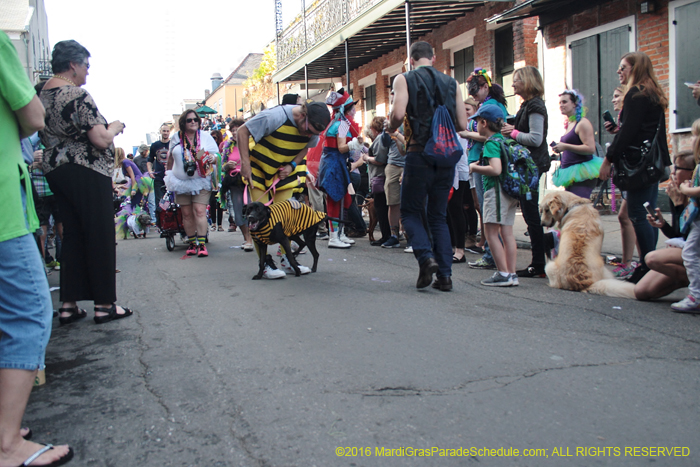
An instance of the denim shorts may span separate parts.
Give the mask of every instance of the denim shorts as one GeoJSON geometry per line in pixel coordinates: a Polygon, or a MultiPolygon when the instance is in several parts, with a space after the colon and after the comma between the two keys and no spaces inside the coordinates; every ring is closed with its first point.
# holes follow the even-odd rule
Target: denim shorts
{"type": "Polygon", "coordinates": [[[29,234],[0,243],[0,321],[0,368],[17,369],[32,371],[44,368],[45,351],[51,332],[53,311],[48,282],[40,253],[33,235],[29,234]]]}

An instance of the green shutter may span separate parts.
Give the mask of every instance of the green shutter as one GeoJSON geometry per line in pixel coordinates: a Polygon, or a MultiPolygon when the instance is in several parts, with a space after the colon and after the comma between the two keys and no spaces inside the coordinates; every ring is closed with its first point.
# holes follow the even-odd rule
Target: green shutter
{"type": "Polygon", "coordinates": [[[700,109],[692,96],[690,89],[685,86],[685,82],[696,83],[700,76],[700,2],[694,2],[675,9],[675,19],[676,25],[671,33],[675,33],[676,46],[675,55],[675,72],[676,102],[671,104],[673,109],[676,113],[676,129],[687,129],[691,127],[694,120],[700,117],[700,109]]]}

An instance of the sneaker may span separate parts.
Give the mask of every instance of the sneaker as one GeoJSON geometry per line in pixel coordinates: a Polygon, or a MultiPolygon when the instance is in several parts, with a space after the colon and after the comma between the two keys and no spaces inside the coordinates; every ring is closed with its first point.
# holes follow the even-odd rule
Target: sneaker
{"type": "Polygon", "coordinates": [[[628,264],[620,263],[618,267],[613,270],[613,275],[619,279],[624,280],[631,276],[638,265],[638,263],[634,261],[630,261],[628,264]]]}
{"type": "Polygon", "coordinates": [[[295,254],[299,255],[306,254],[307,252],[307,248],[306,246],[300,250],[295,254]]]}
{"type": "Polygon", "coordinates": [[[496,268],[495,264],[491,263],[487,261],[482,258],[478,260],[473,262],[468,262],[469,267],[474,269],[495,270],[496,268]]]}
{"type": "Polygon", "coordinates": [[[385,243],[380,246],[383,248],[389,248],[387,249],[394,248],[400,248],[401,246],[399,241],[396,237],[392,236],[385,243]]]}
{"type": "Polygon", "coordinates": [[[254,250],[254,246],[252,242],[248,242],[250,243],[245,243],[242,245],[242,249],[247,252],[253,251],[254,250]]]}
{"type": "Polygon", "coordinates": [[[275,280],[273,279],[278,279],[286,277],[286,273],[278,269],[274,269],[268,265],[266,265],[264,269],[263,276],[264,279],[275,280]]]}
{"type": "Polygon", "coordinates": [[[193,256],[198,254],[198,248],[196,244],[197,243],[190,243],[186,253],[187,256],[193,256]]]}
{"type": "Polygon", "coordinates": [[[530,265],[526,268],[521,270],[516,271],[517,276],[522,277],[535,278],[546,278],[546,274],[543,266],[538,267],[530,265]]]}
{"type": "Polygon", "coordinates": [[[50,269],[60,270],[60,264],[58,261],[54,260],[46,264],[46,266],[49,270],[50,269]]]}
{"type": "Polygon", "coordinates": [[[700,313],[700,300],[697,299],[690,294],[681,301],[671,305],[672,310],[681,313],[700,313]]]}
{"type": "Polygon", "coordinates": [[[317,232],[316,236],[317,240],[328,240],[329,238],[329,234],[326,232],[317,232]]]}
{"type": "Polygon", "coordinates": [[[513,286],[512,276],[509,273],[507,276],[503,276],[500,272],[497,271],[489,278],[481,281],[481,284],[485,286],[502,287],[506,287],[513,286]]]}
{"type": "Polygon", "coordinates": [[[200,244],[199,247],[197,256],[200,257],[208,257],[208,252],[205,244],[200,244]]]}
{"type": "Polygon", "coordinates": [[[344,231],[341,231],[338,236],[339,240],[347,244],[351,244],[349,245],[355,244],[355,241],[348,237],[347,236],[344,231]]]}
{"type": "Polygon", "coordinates": [[[484,250],[483,248],[478,246],[479,245],[472,245],[474,246],[466,247],[464,249],[465,251],[470,253],[477,254],[484,254],[484,250]]]}
{"type": "MultiPolygon", "coordinates": [[[[283,256],[280,262],[281,268],[285,273],[291,275],[295,275],[295,271],[291,266],[285,256],[283,256]]],[[[298,263],[301,275],[309,274],[311,271],[311,269],[298,263]]]]}
{"type": "Polygon", "coordinates": [[[512,285],[515,286],[519,286],[519,280],[517,274],[518,273],[511,273],[510,276],[512,281],[512,285]]]}
{"type": "Polygon", "coordinates": [[[331,238],[328,243],[328,248],[331,248],[346,249],[351,247],[351,245],[342,241],[337,238],[331,238]]]}
{"type": "Polygon", "coordinates": [[[409,246],[404,249],[405,254],[406,253],[411,253],[412,255],[413,251],[413,247],[409,245],[409,246]]]}

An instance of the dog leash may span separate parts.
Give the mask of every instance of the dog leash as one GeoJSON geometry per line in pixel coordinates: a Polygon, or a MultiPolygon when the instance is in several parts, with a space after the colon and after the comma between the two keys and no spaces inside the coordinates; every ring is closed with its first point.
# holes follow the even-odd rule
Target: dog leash
{"type": "Polygon", "coordinates": [[[277,174],[273,178],[273,182],[271,186],[257,199],[253,200],[252,192],[249,194],[250,185],[246,185],[246,190],[244,190],[244,205],[249,204],[248,199],[252,200],[251,202],[257,202],[261,199],[271,191],[272,191],[272,195],[270,196],[270,200],[266,203],[262,203],[266,206],[272,205],[276,191],[276,186],[280,179],[277,174]]]}

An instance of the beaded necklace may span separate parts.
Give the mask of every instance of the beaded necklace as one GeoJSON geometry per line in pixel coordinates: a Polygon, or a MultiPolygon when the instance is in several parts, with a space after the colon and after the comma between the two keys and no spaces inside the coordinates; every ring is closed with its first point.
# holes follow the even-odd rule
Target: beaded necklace
{"type": "Polygon", "coordinates": [[[186,134],[187,133],[180,131],[180,143],[182,147],[182,153],[183,165],[186,160],[185,153],[186,155],[186,150],[189,150],[191,159],[195,161],[196,155],[199,151],[201,142],[199,136],[199,129],[194,136],[194,146],[186,134]]]}

